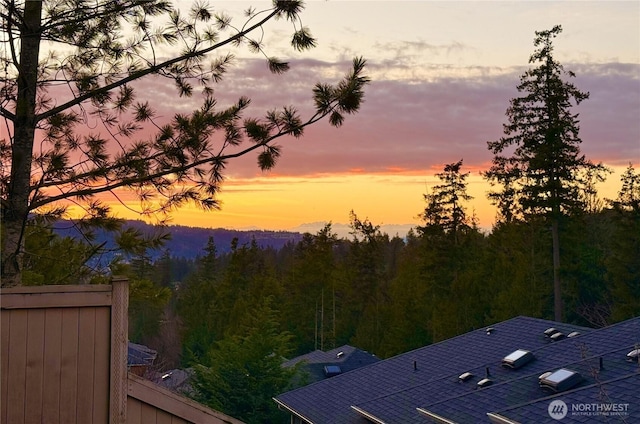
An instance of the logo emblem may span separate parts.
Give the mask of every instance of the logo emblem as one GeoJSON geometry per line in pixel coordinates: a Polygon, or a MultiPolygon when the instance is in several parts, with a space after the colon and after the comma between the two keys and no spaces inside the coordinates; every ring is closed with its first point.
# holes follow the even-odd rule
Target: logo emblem
{"type": "Polygon", "coordinates": [[[565,402],[561,400],[555,400],[549,403],[548,409],[548,413],[551,418],[555,420],[560,420],[564,418],[567,414],[568,408],[565,402]]]}

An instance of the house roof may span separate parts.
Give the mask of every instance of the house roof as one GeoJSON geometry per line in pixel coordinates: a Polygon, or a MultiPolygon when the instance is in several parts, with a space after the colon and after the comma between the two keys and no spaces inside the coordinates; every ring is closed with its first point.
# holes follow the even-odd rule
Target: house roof
{"type": "MultiPolygon", "coordinates": [[[[640,388],[638,368],[626,360],[626,355],[640,340],[640,318],[596,330],[527,317],[517,317],[491,326],[491,331],[480,329],[431,345],[325,380],[283,394],[275,398],[277,402],[293,413],[312,423],[427,423],[441,417],[456,423],[490,422],[487,413],[493,413],[499,419],[506,418],[517,421],[528,418],[522,422],[542,422],[550,420],[547,409],[552,399],[566,398],[566,402],[597,402],[595,395],[604,388],[611,391],[614,399],[622,401],[635,391],[628,391],[629,385],[634,385],[636,394],[640,388]],[[555,370],[562,367],[567,367],[580,373],[584,379],[576,388],[557,394],[541,388],[538,383],[538,377],[545,372],[555,370]],[[502,366],[502,358],[519,349],[530,351],[536,359],[516,369],[502,366]],[[580,335],[555,341],[544,335],[544,331],[553,326],[566,335],[577,330],[580,335]],[[479,389],[477,383],[488,374],[493,384],[479,389]],[[466,372],[474,375],[462,383],[459,376],[466,372]],[[542,419],[531,421],[536,416],[542,419]],[[603,366],[600,371],[600,357],[603,366]]],[[[634,413],[640,415],[640,407],[636,406],[634,413]]]]}
{"type": "Polygon", "coordinates": [[[308,373],[311,381],[318,381],[328,377],[325,368],[327,366],[338,366],[341,374],[380,361],[375,355],[349,345],[344,345],[328,351],[317,350],[291,359],[283,363],[283,367],[291,367],[299,364],[303,364],[304,368],[308,373]]]}
{"type": "Polygon", "coordinates": [[[157,356],[157,352],[149,347],[139,344],[128,342],[128,350],[127,365],[131,366],[146,365],[152,365],[155,360],[157,356]]]}

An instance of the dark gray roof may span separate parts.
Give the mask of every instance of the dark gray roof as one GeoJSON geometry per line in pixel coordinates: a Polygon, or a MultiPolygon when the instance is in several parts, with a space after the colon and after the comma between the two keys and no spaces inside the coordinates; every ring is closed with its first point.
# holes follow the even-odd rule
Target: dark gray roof
{"type": "MultiPolygon", "coordinates": [[[[614,399],[622,401],[640,390],[638,365],[627,362],[625,356],[640,340],[640,318],[628,321],[602,329],[594,330],[528,317],[518,317],[494,325],[491,333],[481,329],[400,355],[278,396],[277,401],[312,423],[365,423],[364,415],[386,423],[421,423],[432,422],[417,407],[458,423],[489,422],[488,411],[523,423],[552,421],[547,411],[550,400],[566,396],[567,401],[595,402],[594,393],[599,393],[603,388],[610,391],[614,399]],[[586,379],[574,389],[556,395],[539,387],[538,378],[542,373],[566,366],[577,371],[586,379]],[[536,358],[519,369],[508,369],[500,365],[503,357],[518,349],[530,350],[536,358]],[[542,333],[549,327],[555,327],[565,334],[579,330],[582,335],[553,342],[542,333]],[[487,367],[494,384],[484,388],[477,388],[477,382],[486,375],[487,367]],[[469,371],[475,376],[465,382],[460,382],[457,376],[469,371]],[[599,369],[599,357],[603,357],[603,370],[599,369]],[[629,385],[636,388],[629,393],[629,385]]],[[[631,417],[640,419],[640,405],[635,401],[635,411],[629,411],[631,417]]]]}
{"type": "Polygon", "coordinates": [[[282,364],[285,366],[292,366],[300,362],[313,363],[325,363],[342,362],[357,349],[355,347],[348,345],[343,345],[343,346],[327,351],[317,350],[291,359],[282,364]],[[341,353],[343,355],[337,355],[341,353]]]}
{"type": "Polygon", "coordinates": [[[157,356],[157,352],[155,350],[151,349],[146,346],[139,344],[128,342],[128,351],[127,366],[137,366],[144,365],[149,366],[153,364],[157,356]]]}
{"type": "Polygon", "coordinates": [[[296,357],[283,363],[284,367],[291,367],[297,364],[301,364],[309,375],[309,381],[314,382],[326,378],[324,366],[339,366],[342,374],[364,366],[380,361],[375,355],[349,345],[344,345],[337,348],[327,351],[316,350],[307,354],[296,357]]]}

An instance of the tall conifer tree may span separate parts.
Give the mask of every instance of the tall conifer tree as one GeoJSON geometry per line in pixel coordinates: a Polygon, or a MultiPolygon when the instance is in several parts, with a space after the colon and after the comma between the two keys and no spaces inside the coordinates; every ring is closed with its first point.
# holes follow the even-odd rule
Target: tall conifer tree
{"type": "Polygon", "coordinates": [[[589,97],[589,93],[581,91],[566,78],[576,77],[572,71],[565,71],[563,67],[554,57],[553,39],[563,31],[559,25],[549,30],[536,32],[534,43],[536,49],[529,59],[529,63],[538,65],[523,74],[517,89],[522,95],[511,100],[506,113],[509,122],[503,126],[505,136],[496,141],[488,141],[488,148],[494,154],[493,165],[485,175],[492,184],[500,186],[501,190],[490,193],[489,197],[498,205],[502,220],[506,221],[541,218],[550,225],[553,245],[554,314],[556,321],[563,319],[560,273],[560,246],[559,227],[562,217],[583,209],[583,191],[588,182],[585,178],[586,171],[602,172],[605,168],[587,160],[580,150],[579,123],[578,116],[570,110],[589,97]]]}
{"type": "Polygon", "coordinates": [[[0,0],[0,28],[5,45],[0,60],[4,72],[0,76],[0,117],[6,130],[0,139],[0,183],[2,222],[2,287],[20,284],[24,259],[25,229],[32,214],[47,214],[54,218],[61,217],[70,201],[84,210],[85,223],[118,229],[108,205],[96,196],[109,193],[119,200],[115,190],[128,189],[139,198],[141,215],[170,212],[189,202],[208,210],[219,207],[216,197],[228,160],[255,152],[259,168],[265,170],[274,167],[282,150],[275,142],[285,136],[301,137],[306,127],[326,117],[332,126],[340,126],[347,115],[358,111],[368,78],[362,75],[365,61],[356,57],[351,72],[335,85],[317,83],[313,89],[313,109],[306,118],[292,104],[267,111],[262,118],[244,117],[251,100],[243,95],[227,108],[218,106],[214,88],[234,62],[233,54],[220,51],[245,45],[252,51],[266,56],[268,70],[279,75],[289,69],[288,63],[266,54],[263,40],[266,22],[285,18],[292,26],[291,47],[300,51],[315,47],[316,41],[299,19],[305,5],[299,0],[274,0],[267,10],[247,9],[244,23],[236,26],[229,15],[197,1],[186,14],[168,0],[0,0]],[[158,78],[176,85],[176,98],[201,94],[201,104],[190,113],[178,113],[163,123],[151,104],[156,100],[138,84],[158,78]],[[145,134],[144,129],[151,129],[155,134],[145,134]]]}

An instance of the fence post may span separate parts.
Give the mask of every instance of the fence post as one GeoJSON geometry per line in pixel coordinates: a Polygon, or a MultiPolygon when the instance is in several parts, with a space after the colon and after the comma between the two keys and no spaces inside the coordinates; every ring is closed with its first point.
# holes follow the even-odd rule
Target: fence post
{"type": "Polygon", "coordinates": [[[122,424],[126,423],[127,412],[126,408],[127,404],[127,367],[128,345],[128,313],[129,291],[128,278],[120,276],[114,276],[111,281],[112,289],[111,330],[110,401],[110,424],[122,424]]]}

